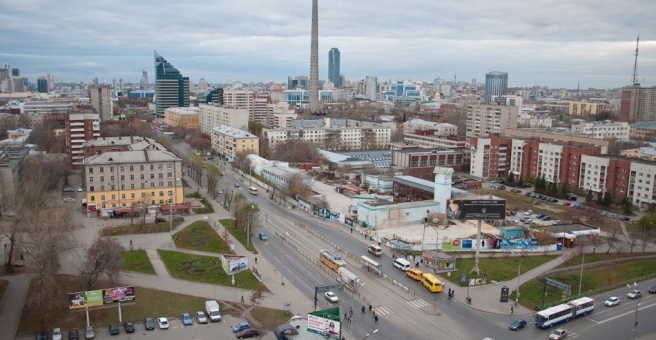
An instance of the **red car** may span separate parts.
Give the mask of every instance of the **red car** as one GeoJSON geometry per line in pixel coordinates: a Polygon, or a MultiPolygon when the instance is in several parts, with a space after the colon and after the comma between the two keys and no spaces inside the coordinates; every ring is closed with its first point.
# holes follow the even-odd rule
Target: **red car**
{"type": "Polygon", "coordinates": [[[570,202],[564,202],[563,205],[564,206],[568,207],[572,205],[571,204],[570,202]]]}
{"type": "Polygon", "coordinates": [[[237,340],[238,339],[250,338],[259,336],[259,332],[257,329],[253,328],[249,328],[241,332],[236,333],[237,340]]]}

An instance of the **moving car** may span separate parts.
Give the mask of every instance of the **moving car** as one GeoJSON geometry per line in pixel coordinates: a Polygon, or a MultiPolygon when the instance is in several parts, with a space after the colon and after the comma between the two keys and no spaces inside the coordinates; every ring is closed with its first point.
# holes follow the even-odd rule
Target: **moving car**
{"type": "Polygon", "coordinates": [[[251,328],[249,328],[241,332],[236,333],[237,340],[238,339],[250,338],[259,336],[259,332],[257,329],[251,328]]]}
{"type": "Polygon", "coordinates": [[[162,317],[158,318],[157,319],[157,323],[159,328],[162,329],[168,329],[169,327],[169,323],[167,319],[168,318],[162,317]]]}
{"type": "Polygon", "coordinates": [[[134,333],[135,331],[135,327],[133,322],[129,321],[129,322],[124,323],[124,328],[126,333],[134,333]]]}
{"type": "Polygon", "coordinates": [[[95,337],[95,331],[93,327],[94,326],[88,325],[90,326],[85,326],[85,339],[94,339],[95,337]]]}
{"type": "Polygon", "coordinates": [[[153,319],[149,317],[147,318],[145,318],[144,325],[146,330],[154,330],[155,328],[155,323],[153,319]]]}
{"type": "Polygon", "coordinates": [[[528,322],[522,319],[518,319],[509,324],[509,329],[515,331],[525,327],[527,323],[528,322]]]}
{"type": "Polygon", "coordinates": [[[240,188],[240,185],[237,183],[235,183],[234,186],[236,188],[240,188]]]}
{"type": "Polygon", "coordinates": [[[83,192],[83,188],[82,187],[78,187],[77,190],[77,192],[83,192]]]}
{"type": "Polygon", "coordinates": [[[637,289],[632,289],[627,295],[627,297],[632,299],[641,298],[642,296],[642,295],[641,291],[637,289]]]}
{"type": "Polygon", "coordinates": [[[559,340],[563,339],[568,336],[568,331],[564,329],[560,328],[551,332],[549,336],[549,339],[554,340],[559,340]]]}
{"type": "Polygon", "coordinates": [[[618,297],[614,296],[610,296],[604,303],[605,305],[609,307],[618,305],[620,301],[618,297]]]}
{"type": "Polygon", "coordinates": [[[66,188],[64,188],[63,191],[66,192],[74,192],[76,191],[72,188],[68,187],[66,188]]]}
{"type": "Polygon", "coordinates": [[[241,332],[249,328],[250,328],[250,324],[247,322],[241,322],[243,323],[239,323],[232,327],[233,332],[236,333],[241,332]]]}
{"type": "Polygon", "coordinates": [[[339,298],[336,295],[336,294],[331,291],[329,291],[324,294],[324,295],[327,300],[333,303],[334,303],[338,302],[339,298]]]}
{"type": "Polygon", "coordinates": [[[193,320],[190,314],[188,313],[182,313],[181,318],[181,319],[183,326],[189,326],[193,325],[193,320]]]}
{"type": "Polygon", "coordinates": [[[79,331],[75,328],[73,328],[73,329],[69,331],[69,340],[79,340],[79,331]]]}
{"type": "Polygon", "coordinates": [[[110,324],[109,327],[109,331],[110,335],[118,335],[120,334],[120,330],[118,324],[110,324]]]}
{"type": "Polygon", "coordinates": [[[57,327],[58,328],[54,328],[52,334],[52,340],[62,340],[62,333],[61,328],[57,327]]]}
{"type": "Polygon", "coordinates": [[[651,286],[648,290],[649,293],[652,294],[656,294],[656,284],[655,286],[651,286]]]}
{"type": "Polygon", "coordinates": [[[259,234],[259,239],[263,241],[267,240],[268,238],[267,234],[262,232],[260,233],[259,234]]]}
{"type": "Polygon", "coordinates": [[[208,323],[208,320],[204,312],[202,311],[197,311],[196,313],[196,317],[199,324],[203,324],[208,323]]]}

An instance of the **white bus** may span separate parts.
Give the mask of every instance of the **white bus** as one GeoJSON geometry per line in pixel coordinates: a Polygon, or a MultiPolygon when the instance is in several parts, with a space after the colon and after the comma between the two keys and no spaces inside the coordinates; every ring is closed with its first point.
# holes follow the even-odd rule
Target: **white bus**
{"type": "Polygon", "coordinates": [[[595,305],[594,299],[583,297],[569,302],[567,303],[548,308],[537,313],[536,313],[534,322],[537,327],[545,329],[549,328],[561,323],[567,322],[572,319],[592,313],[594,311],[595,305]]]}
{"type": "Polygon", "coordinates": [[[250,187],[249,189],[249,193],[255,195],[257,195],[258,191],[258,189],[254,187],[250,187]]]}

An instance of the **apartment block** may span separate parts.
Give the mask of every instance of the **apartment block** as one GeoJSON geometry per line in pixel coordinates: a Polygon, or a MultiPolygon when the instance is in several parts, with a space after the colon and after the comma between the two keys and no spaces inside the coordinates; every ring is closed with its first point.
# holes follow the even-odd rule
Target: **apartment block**
{"type": "Polygon", "coordinates": [[[98,114],[90,113],[66,114],[66,145],[68,160],[71,165],[76,166],[82,165],[84,160],[84,144],[89,141],[93,140],[100,137],[100,119],[98,114]]]}
{"type": "Polygon", "coordinates": [[[246,109],[249,114],[249,118],[254,117],[255,105],[255,91],[250,90],[224,89],[224,105],[225,107],[241,109],[246,109]]]}
{"type": "Polygon", "coordinates": [[[199,115],[200,129],[203,133],[210,134],[215,127],[222,125],[241,130],[247,130],[248,126],[249,114],[248,109],[242,108],[244,109],[226,107],[215,103],[199,104],[199,115]]]}
{"type": "Polygon", "coordinates": [[[621,92],[620,111],[620,120],[625,122],[646,121],[656,121],[656,87],[642,87],[638,85],[625,87],[621,92]]]}
{"type": "Polygon", "coordinates": [[[569,116],[593,116],[599,113],[608,109],[608,103],[604,102],[599,102],[577,101],[570,101],[569,104],[569,116]]]}
{"type": "Polygon", "coordinates": [[[113,103],[111,99],[111,89],[110,85],[101,85],[93,84],[89,86],[90,102],[93,109],[99,114],[101,121],[111,120],[113,113],[113,103]]]}
{"type": "Polygon", "coordinates": [[[629,130],[629,136],[631,140],[656,140],[656,121],[645,121],[641,122],[638,122],[630,125],[629,130]]]}
{"type": "Polygon", "coordinates": [[[411,149],[392,150],[392,165],[402,167],[409,171],[408,175],[426,179],[430,178],[434,178],[434,170],[436,166],[452,168],[456,172],[468,171],[470,160],[470,151],[464,148],[456,149],[444,149],[434,150],[419,148],[415,148],[411,149]]]}
{"type": "Polygon", "coordinates": [[[596,139],[608,139],[629,140],[630,130],[629,122],[614,122],[610,121],[600,122],[588,122],[577,120],[571,126],[572,133],[596,139]]]}
{"type": "Polygon", "coordinates": [[[164,121],[168,126],[173,127],[178,127],[188,129],[200,129],[200,117],[199,108],[195,107],[173,107],[165,109],[164,114],[164,121]]]}
{"type": "Polygon", "coordinates": [[[469,139],[473,137],[485,137],[492,133],[497,133],[504,134],[506,129],[511,128],[516,129],[517,125],[519,112],[518,107],[513,106],[493,105],[487,105],[477,104],[467,106],[466,138],[469,139]]]}
{"type": "Polygon", "coordinates": [[[508,176],[510,170],[510,166],[512,145],[512,139],[496,135],[491,137],[473,137],[470,142],[471,158],[470,171],[470,175],[482,178],[504,178],[508,176]]]}
{"type": "Polygon", "coordinates": [[[285,102],[278,102],[276,103],[268,104],[272,107],[273,115],[270,116],[269,120],[266,125],[267,127],[272,128],[286,128],[291,127],[292,121],[296,120],[298,116],[294,108],[289,108],[289,105],[285,102]]]}
{"type": "Polygon", "coordinates": [[[148,149],[154,149],[164,151],[168,151],[160,143],[153,139],[140,136],[119,136],[115,137],[101,137],[87,142],[83,144],[84,156],[86,158],[101,154],[107,152],[130,151],[148,149]]]}
{"type": "Polygon", "coordinates": [[[220,153],[226,161],[233,161],[236,159],[236,155],[241,152],[249,152],[256,155],[259,155],[259,138],[245,131],[241,130],[225,125],[220,125],[212,129],[211,134],[211,140],[212,148],[220,153]]]}
{"type": "Polygon", "coordinates": [[[301,139],[312,142],[319,148],[330,150],[362,150],[379,149],[384,147],[390,142],[391,134],[389,127],[379,126],[378,127],[358,128],[353,127],[331,128],[316,127],[314,128],[292,128],[270,129],[264,129],[263,134],[269,148],[274,149],[278,144],[290,139],[301,139]]]}
{"type": "Polygon", "coordinates": [[[268,94],[264,94],[256,93],[254,99],[253,114],[248,118],[252,121],[260,123],[268,127],[268,125],[270,118],[273,114],[273,108],[271,96],[268,94]]]}
{"type": "Polygon", "coordinates": [[[412,133],[404,134],[404,142],[410,144],[415,145],[422,148],[435,149],[443,149],[460,148],[464,148],[469,146],[469,140],[462,140],[456,137],[441,137],[432,135],[425,131],[416,131],[419,133],[412,133]]]}

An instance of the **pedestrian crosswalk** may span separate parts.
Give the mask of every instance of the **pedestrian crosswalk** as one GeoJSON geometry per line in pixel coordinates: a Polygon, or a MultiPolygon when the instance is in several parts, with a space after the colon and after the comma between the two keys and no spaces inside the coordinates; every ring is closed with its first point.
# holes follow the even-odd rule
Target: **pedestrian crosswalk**
{"type": "Polygon", "coordinates": [[[379,316],[392,314],[394,313],[392,310],[385,306],[377,306],[379,307],[374,307],[373,310],[375,311],[376,315],[380,315],[379,316]]]}
{"type": "Polygon", "coordinates": [[[417,309],[430,306],[430,304],[424,300],[422,299],[414,299],[416,300],[407,301],[405,302],[414,308],[418,308],[417,309]]]}

